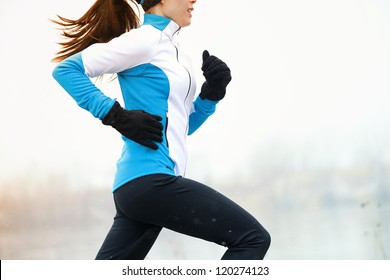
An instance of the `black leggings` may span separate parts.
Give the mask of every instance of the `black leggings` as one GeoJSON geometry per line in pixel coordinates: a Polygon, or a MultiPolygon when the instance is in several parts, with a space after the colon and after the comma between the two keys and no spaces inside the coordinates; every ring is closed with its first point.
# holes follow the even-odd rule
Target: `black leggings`
{"type": "Polygon", "coordinates": [[[129,182],[114,192],[114,199],[117,212],[112,227],[95,259],[144,259],[154,243],[162,228],[167,228],[174,231],[213,242],[228,248],[222,259],[238,260],[263,259],[270,245],[270,235],[254,217],[232,201],[211,188],[197,182],[185,178],[166,175],[149,175],[129,182]]]}

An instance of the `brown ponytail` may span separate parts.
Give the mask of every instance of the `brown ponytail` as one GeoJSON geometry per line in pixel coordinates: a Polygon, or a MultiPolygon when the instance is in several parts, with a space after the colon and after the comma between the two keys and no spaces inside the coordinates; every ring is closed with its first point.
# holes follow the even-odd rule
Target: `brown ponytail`
{"type": "MultiPolygon", "coordinates": [[[[59,62],[83,50],[94,43],[103,42],[107,42],[130,30],[139,26],[140,21],[134,10],[126,0],[97,0],[91,8],[80,18],[76,20],[68,19],[58,15],[59,20],[53,20],[51,21],[61,26],[62,35],[66,40],[60,43],[61,49],[56,55],[52,62],[59,62]]],[[[132,2],[136,5],[133,0],[129,0],[132,2]]]]}

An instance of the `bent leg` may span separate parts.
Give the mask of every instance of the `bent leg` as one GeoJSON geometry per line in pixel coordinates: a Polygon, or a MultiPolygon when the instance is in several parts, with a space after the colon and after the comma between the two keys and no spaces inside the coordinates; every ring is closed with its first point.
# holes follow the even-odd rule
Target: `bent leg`
{"type": "Polygon", "coordinates": [[[132,181],[131,186],[124,186],[118,190],[117,202],[122,211],[133,220],[168,228],[175,231],[222,245],[228,248],[222,259],[263,259],[270,245],[270,235],[256,219],[245,210],[229,199],[218,192],[200,183],[180,177],[175,177],[164,175],[152,175],[132,181]]]}

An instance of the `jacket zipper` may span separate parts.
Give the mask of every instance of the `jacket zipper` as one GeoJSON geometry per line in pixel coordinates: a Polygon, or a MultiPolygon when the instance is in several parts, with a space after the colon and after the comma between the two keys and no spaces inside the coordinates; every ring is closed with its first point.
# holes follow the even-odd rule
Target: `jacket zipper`
{"type": "MultiPolygon", "coordinates": [[[[189,84],[186,96],[184,100],[184,107],[187,114],[188,116],[189,114],[187,110],[186,102],[189,96],[191,88],[192,83],[191,79],[191,75],[189,71],[184,65],[180,63],[179,56],[179,51],[177,46],[173,44],[176,50],[176,55],[178,63],[185,69],[188,75],[189,80],[189,84]]],[[[187,129],[185,130],[188,130],[188,125],[187,123],[187,129]]]]}
{"type": "MultiPolygon", "coordinates": [[[[173,44],[176,50],[176,53],[177,61],[186,71],[188,75],[189,80],[189,84],[186,96],[184,99],[184,108],[187,116],[189,117],[189,113],[187,109],[186,103],[190,93],[192,83],[191,79],[191,75],[189,71],[184,65],[180,63],[179,56],[179,52],[178,47],[174,44],[173,44]]],[[[186,131],[184,137],[186,137],[189,129],[189,121],[187,121],[186,131]]],[[[187,164],[187,160],[186,158],[185,167],[187,164]]],[[[185,175],[185,169],[183,172],[183,175],[185,175]]]]}

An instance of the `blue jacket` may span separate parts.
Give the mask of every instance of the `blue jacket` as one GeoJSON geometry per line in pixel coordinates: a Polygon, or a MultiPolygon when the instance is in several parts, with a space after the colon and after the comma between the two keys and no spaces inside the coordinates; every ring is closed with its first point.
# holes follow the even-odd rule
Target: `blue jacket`
{"type": "Polygon", "coordinates": [[[104,74],[117,74],[126,110],[143,110],[151,114],[158,115],[163,118],[163,142],[158,144],[159,150],[153,150],[123,137],[124,143],[122,154],[117,163],[117,169],[113,186],[113,191],[129,181],[142,176],[153,174],[166,174],[184,177],[187,159],[187,151],[186,138],[202,125],[209,116],[214,113],[217,102],[199,98],[195,98],[196,86],[188,59],[180,51],[174,37],[180,28],[175,22],[167,18],[151,14],[145,14],[144,23],[138,28],[125,33],[107,43],[96,43],[81,52],[62,61],[54,69],[53,76],[70,95],[74,98],[78,105],[92,113],[96,118],[103,119],[116,101],[102,93],[92,82],[90,78],[98,77],[104,74]]]}

